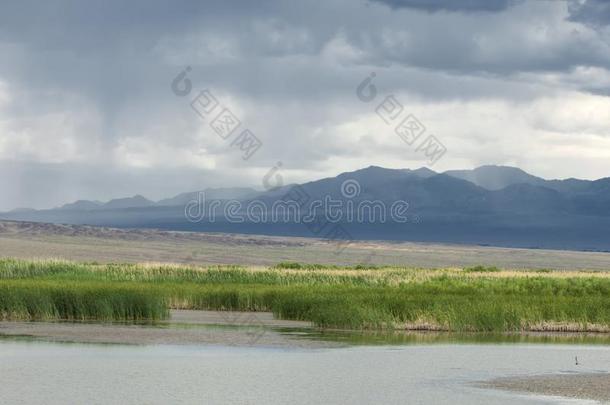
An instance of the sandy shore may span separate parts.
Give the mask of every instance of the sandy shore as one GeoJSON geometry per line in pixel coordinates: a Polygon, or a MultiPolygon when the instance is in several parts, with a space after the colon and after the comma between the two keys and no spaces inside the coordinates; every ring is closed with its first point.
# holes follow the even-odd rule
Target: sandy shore
{"type": "Polygon", "coordinates": [[[171,311],[171,319],[157,325],[138,325],[91,323],[47,322],[0,322],[0,336],[17,337],[29,337],[53,341],[87,343],[144,344],[211,344],[241,346],[291,347],[312,348],[337,346],[337,343],[319,341],[300,338],[303,333],[293,333],[293,328],[304,331],[311,326],[308,322],[288,321],[274,319],[271,313],[221,312],[213,311],[171,311]]]}
{"type": "Polygon", "coordinates": [[[539,394],[572,398],[577,399],[586,399],[598,401],[604,403],[610,403],[610,374],[602,373],[598,374],[563,374],[520,377],[502,378],[479,384],[481,387],[539,394]]]}

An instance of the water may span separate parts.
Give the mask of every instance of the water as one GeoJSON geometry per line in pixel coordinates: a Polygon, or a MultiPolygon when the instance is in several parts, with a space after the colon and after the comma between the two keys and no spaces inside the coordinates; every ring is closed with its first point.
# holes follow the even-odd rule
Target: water
{"type": "Polygon", "coordinates": [[[473,382],[502,376],[565,372],[587,372],[610,371],[610,347],[601,345],[526,344],[415,344],[391,346],[357,346],[328,349],[273,349],[257,347],[179,346],[166,345],[146,346],[66,344],[18,340],[0,340],[0,403],[5,404],[178,404],[420,404],[506,404],[579,403],[583,402],[508,393],[474,387],[473,382]],[[573,364],[575,355],[583,365],[573,364]]]}

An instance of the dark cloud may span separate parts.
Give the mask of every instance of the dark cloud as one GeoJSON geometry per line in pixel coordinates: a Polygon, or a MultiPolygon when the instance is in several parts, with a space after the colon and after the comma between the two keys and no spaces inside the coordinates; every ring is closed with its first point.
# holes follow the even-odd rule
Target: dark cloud
{"type": "Polygon", "coordinates": [[[434,12],[442,10],[449,11],[471,12],[475,11],[496,12],[504,10],[520,0],[462,0],[458,1],[452,0],[373,0],[375,1],[386,4],[393,8],[410,8],[424,10],[430,12],[434,12]]]}
{"type": "MultiPolygon", "coordinates": [[[[37,2],[26,0],[4,4],[0,16],[0,164],[5,164],[3,189],[12,191],[0,194],[0,209],[46,200],[34,191],[54,183],[43,194],[54,193],[48,205],[81,197],[100,199],[138,193],[157,198],[193,188],[212,186],[256,183],[264,171],[283,160],[287,181],[299,181],[369,164],[410,166],[412,155],[389,134],[378,135],[373,106],[361,103],[353,96],[357,84],[374,70],[380,95],[397,94],[412,111],[428,118],[430,130],[441,127],[464,136],[453,152],[461,166],[477,153],[480,142],[467,134],[496,133],[491,122],[482,128],[476,109],[483,109],[482,118],[501,114],[484,108],[483,103],[525,104],[542,97],[556,97],[564,91],[604,94],[609,82],[610,50],[601,31],[588,28],[603,11],[602,2],[588,2],[579,8],[562,1],[415,1],[363,1],[341,0],[289,2],[280,0],[248,1],[105,1],[83,2],[69,1],[37,2]],[[170,90],[170,82],[186,65],[193,67],[190,75],[195,91],[209,87],[265,144],[254,160],[246,162],[189,109],[188,98],[178,98],[170,90]],[[462,108],[468,110],[457,131],[446,125],[462,108]]],[[[492,163],[506,156],[530,156],[522,150],[496,150],[476,157],[492,163]]]]}
{"type": "Polygon", "coordinates": [[[608,27],[610,23],[610,3],[606,0],[571,0],[568,2],[569,20],[572,21],[579,22],[598,28],[608,27]]]}

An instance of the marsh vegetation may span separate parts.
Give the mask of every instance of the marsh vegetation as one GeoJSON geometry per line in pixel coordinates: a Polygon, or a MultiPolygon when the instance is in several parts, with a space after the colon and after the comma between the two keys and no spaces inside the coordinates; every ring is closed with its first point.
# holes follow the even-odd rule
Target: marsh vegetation
{"type": "Polygon", "coordinates": [[[272,311],[277,318],[310,321],[321,327],[352,329],[393,329],[502,332],[539,331],[610,331],[610,273],[578,271],[553,272],[536,270],[505,270],[487,267],[427,269],[401,267],[327,266],[287,263],[269,267],[215,266],[204,267],[154,264],[108,264],[2,259],[0,263],[0,317],[6,320],[159,320],[167,317],[170,309],[189,309],[259,311],[272,311]]]}

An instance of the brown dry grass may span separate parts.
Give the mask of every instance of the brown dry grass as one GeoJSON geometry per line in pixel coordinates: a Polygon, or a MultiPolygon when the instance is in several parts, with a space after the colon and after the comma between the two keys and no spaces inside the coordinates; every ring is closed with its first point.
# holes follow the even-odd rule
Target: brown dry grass
{"type": "Polygon", "coordinates": [[[320,239],[159,231],[148,229],[126,230],[96,227],[0,221],[0,257],[14,257],[26,259],[41,258],[60,258],[69,260],[106,263],[113,262],[129,263],[152,262],[206,265],[213,264],[235,264],[269,266],[284,261],[346,265],[367,264],[433,268],[455,268],[482,264],[493,265],[506,269],[536,269],[545,268],[565,270],[610,270],[610,254],[598,252],[580,252],[534,249],[520,249],[417,243],[398,243],[370,241],[354,241],[338,255],[334,243],[320,239]]]}

